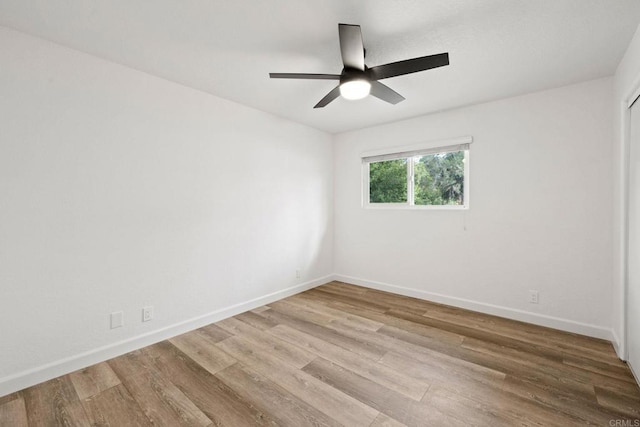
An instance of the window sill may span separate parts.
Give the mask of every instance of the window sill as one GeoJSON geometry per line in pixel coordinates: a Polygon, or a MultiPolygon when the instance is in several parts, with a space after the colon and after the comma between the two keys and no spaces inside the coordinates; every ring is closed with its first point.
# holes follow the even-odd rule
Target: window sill
{"type": "Polygon", "coordinates": [[[455,210],[469,210],[469,206],[463,205],[419,205],[397,204],[366,204],[362,207],[365,209],[378,210],[455,210]]]}

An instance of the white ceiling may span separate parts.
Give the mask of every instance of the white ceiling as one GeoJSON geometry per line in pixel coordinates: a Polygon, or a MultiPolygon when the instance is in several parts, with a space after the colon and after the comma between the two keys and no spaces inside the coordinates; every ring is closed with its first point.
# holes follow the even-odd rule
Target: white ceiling
{"type": "Polygon", "coordinates": [[[355,129],[457,107],[560,86],[613,74],[640,20],[640,1],[634,0],[207,0],[0,0],[0,25],[16,29],[198,89],[332,133],[355,129]],[[311,108],[337,84],[333,81],[293,80],[270,80],[268,72],[340,73],[341,67],[337,23],[361,24],[369,66],[449,51],[451,66],[385,80],[386,84],[404,96],[407,100],[394,106],[371,97],[358,101],[338,99],[323,109],[311,108]]]}

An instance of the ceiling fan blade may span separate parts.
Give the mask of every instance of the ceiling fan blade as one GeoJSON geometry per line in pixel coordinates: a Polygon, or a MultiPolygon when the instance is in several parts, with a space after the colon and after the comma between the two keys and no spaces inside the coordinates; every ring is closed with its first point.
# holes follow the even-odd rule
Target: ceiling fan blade
{"type": "Polygon", "coordinates": [[[340,96],[340,86],[337,86],[332,90],[315,105],[314,108],[322,108],[324,107],[334,100],[339,96],[340,96]]]}
{"type": "Polygon", "coordinates": [[[364,60],[364,49],[360,25],[339,24],[339,35],[342,60],[345,68],[351,68],[364,71],[365,67],[364,60]]]}
{"type": "Polygon", "coordinates": [[[396,104],[406,99],[405,98],[387,86],[377,81],[371,81],[371,89],[370,94],[382,100],[395,105],[396,104]]]}
{"type": "Polygon", "coordinates": [[[329,74],[321,74],[299,73],[269,73],[270,78],[291,79],[306,79],[329,80],[339,80],[341,75],[329,74]]]}
{"type": "Polygon", "coordinates": [[[382,65],[370,68],[368,71],[370,78],[374,80],[378,80],[422,71],[448,65],[449,65],[449,57],[448,53],[439,54],[433,55],[410,59],[382,65]]]}

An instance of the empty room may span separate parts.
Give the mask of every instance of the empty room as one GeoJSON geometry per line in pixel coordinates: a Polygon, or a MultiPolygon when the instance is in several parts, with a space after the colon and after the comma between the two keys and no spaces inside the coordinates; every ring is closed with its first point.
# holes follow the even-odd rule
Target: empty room
{"type": "Polygon", "coordinates": [[[640,426],[640,101],[640,0],[342,0],[204,1],[0,0],[0,426],[374,426],[640,426]]]}

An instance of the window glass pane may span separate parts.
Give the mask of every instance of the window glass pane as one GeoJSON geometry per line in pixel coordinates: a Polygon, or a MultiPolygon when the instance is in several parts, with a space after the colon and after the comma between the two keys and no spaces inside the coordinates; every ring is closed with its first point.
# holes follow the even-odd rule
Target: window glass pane
{"type": "Polygon", "coordinates": [[[369,198],[370,203],[407,203],[407,159],[392,160],[370,163],[369,168],[370,191],[369,198]]]}
{"type": "Polygon", "coordinates": [[[414,201],[415,205],[464,205],[464,165],[465,151],[457,151],[455,152],[440,153],[429,155],[414,157],[414,178],[415,194],[414,201]]]}

